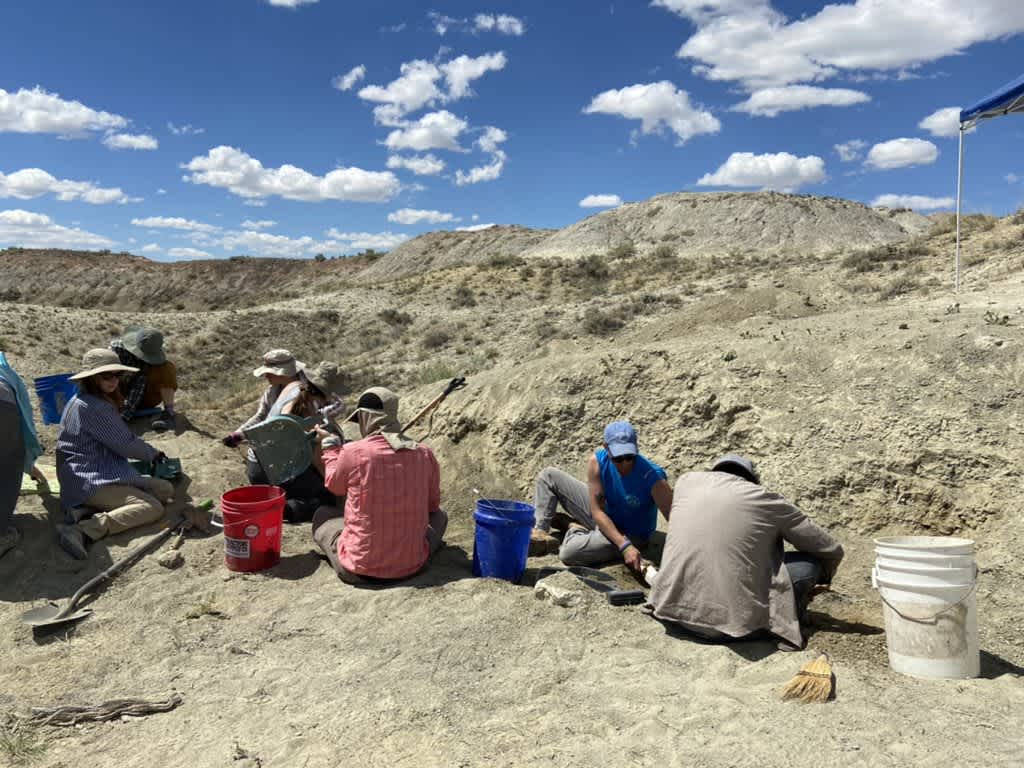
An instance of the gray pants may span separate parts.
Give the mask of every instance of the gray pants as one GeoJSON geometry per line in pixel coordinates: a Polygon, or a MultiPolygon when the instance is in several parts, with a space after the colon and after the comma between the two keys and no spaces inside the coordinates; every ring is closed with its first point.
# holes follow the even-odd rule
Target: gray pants
{"type": "Polygon", "coordinates": [[[20,491],[25,459],[24,440],[20,413],[12,392],[4,385],[0,385],[0,435],[5,435],[0,441],[0,536],[4,535],[13,524],[13,516],[20,491]]]}
{"type": "MultiPolygon", "coordinates": [[[[348,570],[340,564],[336,542],[344,529],[343,511],[333,507],[321,506],[314,515],[313,524],[313,537],[315,542],[326,557],[341,580],[349,584],[368,584],[402,580],[381,579],[362,576],[348,570]]],[[[441,548],[448,521],[447,513],[440,509],[430,513],[426,533],[429,550],[428,561],[441,548]]]]}
{"type": "MultiPolygon", "coordinates": [[[[570,528],[566,533],[559,550],[559,559],[567,565],[582,565],[589,566],[621,560],[621,555],[616,546],[605,537],[597,528],[590,510],[589,490],[587,484],[554,467],[547,467],[537,477],[534,497],[535,515],[535,527],[549,532],[553,517],[559,504],[572,520],[587,529],[570,528]]],[[[646,541],[634,540],[635,546],[642,547],[646,545],[646,541]]]]}

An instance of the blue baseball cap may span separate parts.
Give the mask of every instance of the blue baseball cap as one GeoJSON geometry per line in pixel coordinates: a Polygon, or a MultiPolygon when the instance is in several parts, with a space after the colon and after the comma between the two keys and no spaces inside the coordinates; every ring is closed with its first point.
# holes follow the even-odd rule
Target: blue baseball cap
{"type": "Polygon", "coordinates": [[[609,424],[604,431],[604,442],[607,446],[608,451],[613,458],[625,455],[638,455],[637,440],[637,433],[630,423],[625,421],[617,421],[609,424]]]}

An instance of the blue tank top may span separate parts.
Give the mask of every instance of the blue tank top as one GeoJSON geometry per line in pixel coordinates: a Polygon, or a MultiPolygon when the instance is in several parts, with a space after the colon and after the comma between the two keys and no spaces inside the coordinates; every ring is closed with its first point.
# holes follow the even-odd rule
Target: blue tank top
{"type": "Polygon", "coordinates": [[[620,475],[606,449],[600,448],[595,453],[599,466],[600,476],[604,492],[606,512],[621,532],[629,538],[648,539],[656,529],[657,517],[657,507],[651,494],[651,489],[659,480],[668,479],[664,469],[638,454],[632,471],[626,478],[620,475]]]}

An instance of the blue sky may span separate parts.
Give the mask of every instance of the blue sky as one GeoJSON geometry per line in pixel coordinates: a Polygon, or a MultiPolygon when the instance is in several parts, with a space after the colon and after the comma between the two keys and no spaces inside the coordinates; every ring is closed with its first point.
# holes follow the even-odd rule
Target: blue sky
{"type": "MultiPolygon", "coordinates": [[[[782,189],[934,211],[949,209],[956,183],[957,111],[1024,71],[1024,3],[1006,0],[863,0],[834,4],[789,0],[519,0],[508,3],[308,0],[189,0],[143,3],[103,0],[37,0],[5,6],[0,33],[0,245],[108,248],[164,260],[242,255],[288,256],[337,255],[372,247],[384,250],[425,231],[504,224],[559,228],[616,203],[679,190],[782,189]]],[[[1024,119],[1012,116],[986,122],[967,139],[965,207],[1001,215],[1024,205],[1024,163],[1019,158],[1024,119]]]]}

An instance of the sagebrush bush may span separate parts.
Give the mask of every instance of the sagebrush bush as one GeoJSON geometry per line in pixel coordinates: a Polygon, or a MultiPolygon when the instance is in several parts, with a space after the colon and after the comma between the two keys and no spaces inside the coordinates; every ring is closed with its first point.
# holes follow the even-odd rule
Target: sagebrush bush
{"type": "Polygon", "coordinates": [[[388,308],[378,312],[378,317],[388,324],[401,327],[406,327],[412,325],[414,321],[413,316],[408,313],[392,308],[388,308]]]}

